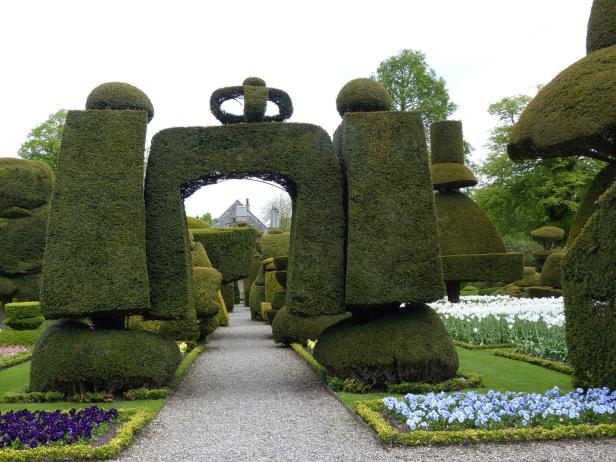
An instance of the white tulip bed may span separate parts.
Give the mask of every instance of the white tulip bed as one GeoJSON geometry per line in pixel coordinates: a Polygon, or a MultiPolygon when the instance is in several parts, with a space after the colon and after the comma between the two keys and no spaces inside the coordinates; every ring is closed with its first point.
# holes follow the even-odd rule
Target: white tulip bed
{"type": "Polygon", "coordinates": [[[567,362],[567,348],[565,340],[565,326],[563,298],[517,298],[506,296],[467,296],[461,298],[461,303],[453,304],[443,300],[430,304],[439,314],[453,338],[462,342],[481,345],[514,343],[517,351],[548,359],[567,362]]]}

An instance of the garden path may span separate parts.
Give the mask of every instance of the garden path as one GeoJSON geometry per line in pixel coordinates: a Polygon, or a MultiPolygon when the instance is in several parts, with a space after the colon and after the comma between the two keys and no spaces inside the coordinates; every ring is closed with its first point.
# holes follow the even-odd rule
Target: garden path
{"type": "Polygon", "coordinates": [[[596,442],[574,442],[387,449],[381,445],[367,426],[353,417],[335,397],[331,395],[306,364],[290,349],[277,346],[271,341],[271,326],[251,321],[248,309],[237,305],[231,316],[231,327],[218,329],[211,337],[205,351],[195,362],[177,389],[151,424],[136,437],[132,445],[118,460],[146,462],[171,461],[175,462],[210,461],[411,461],[537,461],[616,460],[616,443],[611,440],[596,442]]]}

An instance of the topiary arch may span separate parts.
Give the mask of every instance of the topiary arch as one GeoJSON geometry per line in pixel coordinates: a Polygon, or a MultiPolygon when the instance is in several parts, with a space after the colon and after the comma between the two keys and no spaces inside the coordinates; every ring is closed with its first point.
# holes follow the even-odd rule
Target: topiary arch
{"type": "Polygon", "coordinates": [[[342,183],[339,163],[330,138],[324,130],[314,125],[290,123],[252,123],[210,127],[174,128],[161,131],[152,140],[145,183],[147,250],[148,271],[151,295],[151,315],[160,318],[178,318],[192,305],[190,253],[183,200],[203,186],[225,179],[256,177],[281,184],[289,193],[293,202],[292,235],[289,253],[288,306],[292,313],[304,316],[334,314],[344,312],[344,225],[342,183]]]}

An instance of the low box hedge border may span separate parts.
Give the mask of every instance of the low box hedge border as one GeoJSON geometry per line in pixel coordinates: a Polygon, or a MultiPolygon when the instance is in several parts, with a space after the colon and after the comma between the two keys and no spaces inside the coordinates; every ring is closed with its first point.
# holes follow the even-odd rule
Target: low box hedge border
{"type": "Polygon", "coordinates": [[[573,375],[574,371],[573,366],[555,361],[526,354],[508,351],[496,350],[494,355],[516,360],[522,361],[536,365],[559,372],[569,375],[573,375]]]}
{"type": "Polygon", "coordinates": [[[22,363],[30,360],[32,356],[32,351],[24,351],[26,352],[19,353],[6,357],[0,358],[0,370],[11,367],[15,366],[22,363]]]}
{"type": "Polygon", "coordinates": [[[495,349],[512,348],[516,346],[512,343],[488,344],[475,344],[463,342],[457,340],[453,340],[454,345],[458,347],[470,350],[480,350],[495,349]]]}
{"type": "Polygon", "coordinates": [[[120,419],[124,421],[110,441],[99,446],[95,446],[91,443],[76,443],[71,445],[59,446],[39,447],[32,449],[19,450],[15,449],[0,449],[0,462],[22,462],[42,460],[47,461],[74,461],[88,459],[102,460],[111,458],[117,455],[130,444],[135,434],[153,419],[155,414],[153,410],[142,408],[118,409],[120,419]]]}
{"type": "Polygon", "coordinates": [[[435,431],[417,430],[407,433],[396,430],[389,424],[383,415],[385,408],[381,400],[371,400],[354,402],[354,410],[368,425],[374,429],[379,439],[384,443],[390,445],[416,446],[425,445],[447,445],[467,443],[484,443],[559,440],[570,438],[606,438],[616,436],[616,424],[589,424],[565,425],[552,429],[538,427],[514,429],[482,430],[471,429],[456,431],[435,431]]]}

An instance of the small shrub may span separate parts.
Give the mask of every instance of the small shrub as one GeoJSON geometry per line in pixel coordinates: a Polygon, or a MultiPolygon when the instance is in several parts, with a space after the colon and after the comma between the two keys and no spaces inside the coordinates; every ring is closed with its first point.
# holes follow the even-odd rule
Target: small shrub
{"type": "Polygon", "coordinates": [[[163,399],[167,397],[171,390],[170,388],[147,389],[142,387],[125,391],[123,396],[128,400],[132,401],[137,400],[148,400],[163,399]]]}

